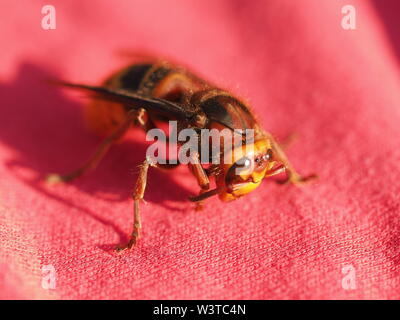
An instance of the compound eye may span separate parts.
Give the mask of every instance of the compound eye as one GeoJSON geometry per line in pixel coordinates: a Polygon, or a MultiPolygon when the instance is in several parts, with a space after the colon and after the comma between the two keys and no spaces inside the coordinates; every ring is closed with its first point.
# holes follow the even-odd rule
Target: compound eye
{"type": "Polygon", "coordinates": [[[230,167],[228,172],[227,175],[228,180],[235,179],[234,177],[239,176],[244,173],[248,173],[253,167],[252,160],[246,157],[243,157],[237,161],[230,167]]]}
{"type": "Polygon", "coordinates": [[[228,188],[233,188],[233,186],[244,182],[242,177],[240,176],[245,175],[250,175],[253,169],[253,164],[251,159],[246,157],[243,157],[234,163],[229,169],[225,178],[225,182],[228,188]]]}
{"type": "Polygon", "coordinates": [[[243,167],[244,168],[250,168],[251,164],[251,160],[249,158],[245,157],[244,157],[237,161],[237,163],[238,165],[243,167]]]}
{"type": "Polygon", "coordinates": [[[235,163],[235,166],[237,170],[242,171],[251,169],[252,165],[252,163],[250,159],[246,157],[243,157],[235,163]]]}

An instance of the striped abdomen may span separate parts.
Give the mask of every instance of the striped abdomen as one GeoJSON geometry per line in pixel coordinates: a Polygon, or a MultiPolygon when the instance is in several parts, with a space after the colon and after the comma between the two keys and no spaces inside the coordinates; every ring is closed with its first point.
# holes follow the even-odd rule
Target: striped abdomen
{"type": "MultiPolygon", "coordinates": [[[[103,85],[110,88],[123,89],[139,93],[145,96],[161,98],[179,103],[185,96],[185,94],[200,91],[208,86],[204,81],[185,71],[165,62],[152,64],[148,63],[138,64],[125,68],[108,78],[103,85]]],[[[120,104],[107,101],[94,100],[88,107],[86,114],[90,128],[96,132],[103,134],[108,134],[115,130],[125,119],[126,111],[125,107],[120,104]]]]}

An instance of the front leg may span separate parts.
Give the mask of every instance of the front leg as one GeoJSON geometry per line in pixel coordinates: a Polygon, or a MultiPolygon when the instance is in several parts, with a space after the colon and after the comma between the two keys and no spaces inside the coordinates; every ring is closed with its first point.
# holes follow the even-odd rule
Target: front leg
{"type": "Polygon", "coordinates": [[[302,184],[308,182],[317,178],[317,175],[313,174],[307,176],[303,176],[298,173],[288,159],[285,153],[282,148],[275,139],[272,135],[268,134],[267,135],[270,140],[272,144],[272,149],[274,153],[274,159],[283,164],[286,170],[288,177],[287,181],[284,182],[290,182],[297,185],[302,184]]]}
{"type": "MultiPolygon", "coordinates": [[[[210,187],[210,183],[208,175],[204,168],[202,166],[199,159],[200,158],[198,154],[194,154],[196,155],[193,155],[192,160],[189,164],[189,167],[192,173],[195,177],[197,181],[197,182],[201,189],[199,193],[199,195],[201,195],[207,191],[210,187]]],[[[201,201],[197,201],[195,207],[195,211],[199,211],[203,209],[203,202],[201,201]]]]}

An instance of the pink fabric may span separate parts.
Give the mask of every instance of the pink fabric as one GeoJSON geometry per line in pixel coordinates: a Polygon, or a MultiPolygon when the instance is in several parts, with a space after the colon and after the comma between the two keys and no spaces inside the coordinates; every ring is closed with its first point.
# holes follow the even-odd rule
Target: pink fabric
{"type": "Polygon", "coordinates": [[[400,82],[397,56],[399,23],[392,20],[387,25],[383,19],[400,10],[394,1],[380,1],[377,6],[367,1],[274,0],[270,1],[104,1],[51,1],[57,11],[57,30],[41,29],[41,9],[48,1],[21,1],[1,0],[0,5],[1,68],[0,73],[0,298],[81,299],[302,299],[400,298],[400,171],[400,82]],[[319,173],[320,179],[316,184],[302,188],[267,181],[255,192],[229,205],[212,198],[203,212],[196,212],[186,198],[198,190],[184,166],[172,174],[151,170],[143,211],[143,241],[136,250],[120,256],[113,253],[113,246],[128,239],[132,219],[130,195],[138,165],[143,159],[146,146],[142,132],[114,147],[94,173],[68,185],[48,186],[42,180],[46,173],[73,170],[93,152],[100,140],[85,129],[81,112],[85,100],[79,95],[49,86],[42,80],[55,77],[77,82],[96,83],[129,60],[114,54],[120,49],[141,50],[169,57],[191,67],[207,79],[227,88],[250,101],[266,129],[282,138],[294,132],[299,136],[287,153],[301,173],[319,173]],[[357,9],[357,30],[346,31],[341,28],[341,7],[348,3],[357,9]],[[42,289],[42,266],[53,265],[56,271],[56,289],[42,289]],[[354,267],[356,288],[348,291],[342,285],[342,267],[354,267]]]}

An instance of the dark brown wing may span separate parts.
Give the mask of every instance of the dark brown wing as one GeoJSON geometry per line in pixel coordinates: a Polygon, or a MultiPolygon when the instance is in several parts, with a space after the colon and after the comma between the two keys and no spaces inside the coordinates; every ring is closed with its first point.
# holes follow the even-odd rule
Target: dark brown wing
{"type": "Polygon", "coordinates": [[[190,121],[196,114],[196,112],[191,110],[185,110],[185,108],[179,104],[162,99],[146,97],[133,92],[121,89],[111,89],[106,87],[94,86],[64,82],[53,82],[53,83],[76,89],[79,89],[91,92],[95,94],[97,98],[121,103],[135,109],[138,108],[143,108],[148,111],[159,113],[173,119],[190,121]]]}

